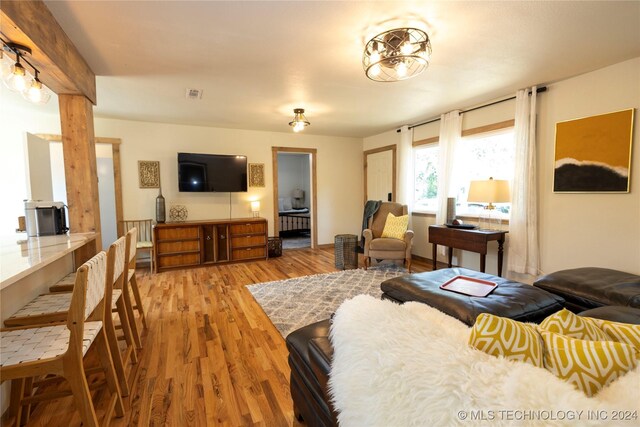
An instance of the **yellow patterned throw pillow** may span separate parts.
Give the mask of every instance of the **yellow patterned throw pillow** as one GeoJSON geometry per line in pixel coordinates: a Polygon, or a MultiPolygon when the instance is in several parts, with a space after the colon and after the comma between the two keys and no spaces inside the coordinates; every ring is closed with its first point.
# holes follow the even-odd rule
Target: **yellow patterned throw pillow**
{"type": "Polygon", "coordinates": [[[403,240],[408,227],[408,223],[409,219],[408,215],[399,216],[397,217],[391,213],[389,213],[386,220],[384,229],[381,236],[383,238],[392,238],[396,239],[403,240]]]}
{"type": "Polygon", "coordinates": [[[640,352],[640,325],[628,324],[592,318],[585,318],[585,319],[594,323],[602,330],[603,330],[610,340],[628,344],[636,348],[637,351],[640,352]]]}
{"type": "Polygon", "coordinates": [[[494,356],[502,356],[508,359],[529,363],[539,367],[543,367],[543,351],[541,338],[534,326],[489,314],[483,313],[478,316],[471,332],[469,343],[472,347],[494,356]]]}
{"type": "Polygon", "coordinates": [[[566,309],[562,309],[544,319],[539,326],[543,329],[554,333],[581,340],[604,341],[609,340],[608,336],[590,319],[578,316],[566,309]]]}
{"type": "Polygon", "coordinates": [[[635,348],[626,344],[610,341],[579,340],[564,336],[540,329],[540,334],[544,342],[544,367],[558,377],[571,383],[590,397],[598,393],[601,389],[637,366],[637,352],[635,348]]]}

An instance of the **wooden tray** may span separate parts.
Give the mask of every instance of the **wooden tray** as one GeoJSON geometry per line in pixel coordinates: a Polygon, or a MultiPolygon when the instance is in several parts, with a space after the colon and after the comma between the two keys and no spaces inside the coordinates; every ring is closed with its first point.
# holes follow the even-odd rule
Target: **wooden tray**
{"type": "Polygon", "coordinates": [[[494,282],[489,281],[465,276],[456,276],[440,286],[440,289],[475,297],[485,297],[491,293],[498,285],[494,282]]]}

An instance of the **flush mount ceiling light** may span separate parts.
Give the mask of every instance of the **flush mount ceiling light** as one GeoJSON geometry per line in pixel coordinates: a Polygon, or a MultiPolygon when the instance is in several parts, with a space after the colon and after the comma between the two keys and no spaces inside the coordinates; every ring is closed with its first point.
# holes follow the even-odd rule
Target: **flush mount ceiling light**
{"type": "Polygon", "coordinates": [[[363,57],[363,67],[368,78],[375,81],[390,82],[408,79],[422,73],[428,66],[432,50],[429,38],[425,31],[415,28],[398,28],[381,33],[371,39],[365,46],[363,57]]]}
{"type": "Polygon", "coordinates": [[[39,70],[24,57],[32,52],[29,47],[0,39],[3,48],[0,52],[0,76],[6,87],[12,91],[21,93],[25,99],[35,104],[45,104],[49,101],[51,94],[48,88],[45,87],[39,79],[39,70]],[[29,65],[33,70],[34,77],[28,72],[20,62],[22,61],[29,65]],[[9,52],[15,56],[15,64],[9,56],[9,52]]]}
{"type": "Polygon", "coordinates": [[[304,109],[300,108],[296,108],[292,111],[294,111],[294,117],[293,121],[289,122],[289,124],[293,129],[294,132],[298,132],[303,131],[305,127],[310,125],[310,122],[306,118],[304,114],[304,109]]]}

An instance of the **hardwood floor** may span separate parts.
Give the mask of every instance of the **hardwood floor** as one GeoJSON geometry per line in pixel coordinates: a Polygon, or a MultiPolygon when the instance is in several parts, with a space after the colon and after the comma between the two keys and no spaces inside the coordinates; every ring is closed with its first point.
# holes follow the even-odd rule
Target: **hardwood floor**
{"type": "MultiPolygon", "coordinates": [[[[294,418],[289,388],[289,371],[285,341],[244,286],[250,284],[335,271],[333,249],[284,251],[282,257],[262,261],[186,270],[179,270],[151,275],[146,271],[138,272],[138,281],[143,295],[149,329],[143,332],[143,349],[139,354],[139,363],[134,367],[132,392],[126,402],[127,413],[124,418],[113,418],[111,426],[283,426],[300,425],[294,418]]],[[[37,426],[80,425],[71,397],[36,406],[29,424],[37,426]]],[[[101,417],[107,400],[105,396],[95,395],[97,415],[101,417]]],[[[414,272],[431,270],[427,263],[413,261],[414,272]]]]}

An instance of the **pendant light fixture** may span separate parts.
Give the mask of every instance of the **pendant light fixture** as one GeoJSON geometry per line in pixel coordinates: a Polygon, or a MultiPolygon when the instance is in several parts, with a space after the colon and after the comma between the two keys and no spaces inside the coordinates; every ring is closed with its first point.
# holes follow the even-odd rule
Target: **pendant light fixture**
{"type": "Polygon", "coordinates": [[[415,28],[398,28],[381,33],[375,36],[366,44],[363,55],[363,67],[368,78],[375,81],[388,82],[403,80],[416,76],[425,70],[428,66],[432,50],[429,37],[425,31],[415,28]]]}
{"type": "Polygon", "coordinates": [[[298,132],[303,131],[305,127],[310,125],[310,122],[306,118],[304,114],[304,109],[300,108],[296,108],[292,111],[294,111],[294,117],[293,121],[289,122],[289,124],[293,129],[294,132],[298,132]]]}
{"type": "Polygon", "coordinates": [[[27,81],[28,81],[25,68],[21,65],[20,60],[20,55],[16,55],[16,63],[10,68],[10,72],[4,77],[3,82],[8,89],[15,92],[20,92],[24,91],[27,87],[27,81]]]}
{"type": "Polygon", "coordinates": [[[29,47],[0,39],[4,49],[0,53],[0,77],[6,87],[12,91],[21,93],[25,99],[35,104],[46,104],[49,100],[51,96],[51,92],[47,87],[43,85],[39,78],[39,70],[24,57],[32,53],[29,47]],[[27,63],[33,70],[35,76],[30,82],[30,75],[20,61],[27,63]],[[15,63],[11,64],[12,61],[8,53],[15,55],[15,63]]]}

